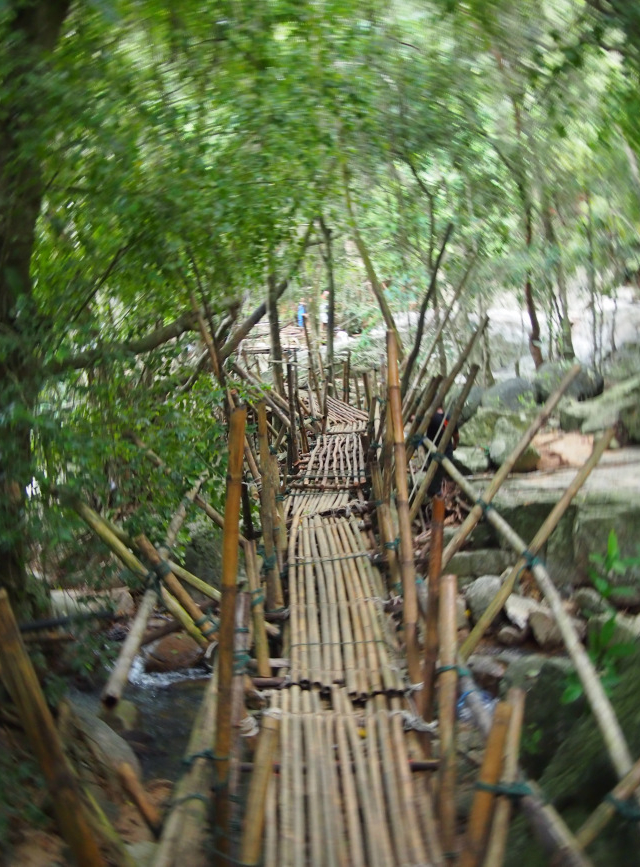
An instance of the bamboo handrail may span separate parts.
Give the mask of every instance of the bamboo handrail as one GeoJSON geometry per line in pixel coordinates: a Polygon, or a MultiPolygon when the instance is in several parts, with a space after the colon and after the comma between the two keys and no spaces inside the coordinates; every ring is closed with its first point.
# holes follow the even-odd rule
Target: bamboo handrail
{"type": "MultiPolygon", "coordinates": [[[[557,390],[552,394],[511,453],[497,471],[489,485],[482,495],[482,499],[486,504],[490,503],[497,492],[519,458],[531,442],[538,431],[548,419],[566,390],[580,372],[580,365],[575,365],[570,369],[562,380],[557,390]]],[[[475,504],[473,508],[443,552],[443,569],[448,564],[454,554],[459,551],[464,541],[475,527],[483,515],[483,509],[481,504],[475,504]]]]}

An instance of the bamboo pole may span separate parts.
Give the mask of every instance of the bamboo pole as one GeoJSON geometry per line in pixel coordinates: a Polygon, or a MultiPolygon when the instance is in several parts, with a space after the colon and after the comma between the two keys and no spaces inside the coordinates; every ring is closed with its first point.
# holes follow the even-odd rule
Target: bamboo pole
{"type": "MultiPolygon", "coordinates": [[[[441,439],[438,444],[440,449],[444,454],[454,434],[465,403],[479,370],[479,365],[472,365],[461,393],[457,399],[447,426],[441,439]]],[[[424,478],[410,508],[410,520],[413,521],[416,517],[439,466],[435,460],[427,468],[424,478]]]]}
{"type": "Polygon", "coordinates": [[[86,867],[106,867],[106,862],[101,853],[92,832],[90,818],[83,802],[79,785],[65,755],[49,709],[45,700],[32,664],[27,654],[5,589],[0,589],[0,665],[3,681],[17,709],[20,719],[49,788],[58,826],[78,863],[86,867]]]}
{"type": "Polygon", "coordinates": [[[246,483],[242,487],[242,500],[244,527],[247,540],[245,548],[245,564],[248,582],[251,595],[251,608],[254,642],[256,655],[258,676],[268,677],[272,674],[269,658],[269,648],[265,625],[264,612],[264,595],[261,586],[257,561],[256,542],[255,542],[248,491],[246,483]]]}
{"type": "Polygon", "coordinates": [[[149,801],[146,793],[131,765],[126,762],[121,762],[117,769],[118,777],[122,786],[129,795],[147,825],[156,839],[159,836],[162,824],[162,818],[158,809],[149,801]]]}
{"type": "MultiPolygon", "coordinates": [[[[589,474],[599,461],[615,433],[611,429],[595,443],[591,454],[547,517],[529,545],[529,551],[533,556],[538,553],[557,525],[576,494],[581,488],[589,474]]],[[[512,591],[518,578],[527,567],[527,561],[521,557],[514,566],[491,602],[461,646],[460,653],[462,660],[466,660],[470,656],[497,614],[501,610],[512,591]]]]}
{"type": "Polygon", "coordinates": [[[534,829],[545,849],[551,857],[550,864],[565,867],[593,867],[592,863],[588,857],[580,851],[571,832],[554,808],[545,802],[544,796],[539,788],[533,781],[529,780],[528,785],[532,792],[532,796],[526,796],[521,799],[521,808],[534,829]]]}
{"type": "Polygon", "coordinates": [[[428,598],[425,628],[423,679],[423,688],[420,698],[423,718],[430,723],[433,718],[434,696],[438,650],[439,595],[445,509],[444,499],[439,496],[435,496],[432,503],[432,514],[428,582],[428,598]]]}
{"type": "Polygon", "coordinates": [[[268,715],[268,710],[263,716],[262,726],[254,761],[254,769],[248,794],[240,856],[240,862],[245,865],[259,865],[262,846],[262,839],[265,822],[265,812],[267,789],[272,776],[273,759],[277,750],[280,724],[278,719],[273,716],[268,715]]]}
{"type": "Polygon", "coordinates": [[[456,647],[457,636],[456,621],[456,608],[457,580],[455,575],[449,574],[441,576],[439,619],[440,662],[439,689],[439,701],[440,765],[438,775],[438,809],[441,829],[443,852],[453,852],[456,847],[455,827],[456,823],[455,789],[456,777],[455,719],[457,690],[456,647]]]}
{"type": "Polygon", "coordinates": [[[258,379],[257,379],[249,372],[236,363],[232,363],[231,368],[242,379],[256,389],[261,399],[265,401],[271,408],[274,413],[286,428],[290,428],[290,420],[286,414],[288,407],[276,390],[270,391],[264,388],[258,379]]]}
{"type": "Polygon", "coordinates": [[[273,475],[270,469],[271,456],[269,446],[266,424],[266,408],[264,402],[259,402],[257,406],[258,428],[258,433],[262,478],[261,501],[261,519],[265,557],[265,565],[267,606],[267,610],[277,610],[282,608],[284,604],[281,582],[277,566],[277,558],[274,542],[274,532],[276,505],[273,475]]]}
{"type": "Polygon", "coordinates": [[[216,857],[216,864],[225,865],[228,850],[229,786],[231,735],[231,702],[234,660],[234,626],[237,585],[239,522],[242,482],[242,469],[246,408],[237,406],[230,413],[228,478],[225,507],[222,564],[222,592],[219,634],[219,671],[218,690],[219,698],[216,711],[215,765],[214,769],[216,801],[216,842],[219,853],[216,857]]]}
{"type": "Polygon", "coordinates": [[[576,833],[576,840],[579,846],[583,849],[590,845],[609,822],[616,814],[615,801],[625,801],[632,797],[640,785],[640,758],[629,772],[611,792],[607,799],[603,801],[591,814],[576,833]]]}
{"type": "Polygon", "coordinates": [[[403,610],[404,637],[407,654],[408,673],[411,683],[422,683],[421,678],[417,632],[418,610],[412,534],[409,512],[408,492],[404,432],[402,417],[397,348],[394,333],[388,330],[387,336],[388,370],[388,396],[394,440],[395,478],[397,495],[396,500],[400,539],[400,565],[404,599],[403,610]]]}
{"type": "MultiPolygon", "coordinates": [[[[508,785],[516,782],[518,773],[518,761],[520,745],[520,739],[524,717],[525,691],[514,687],[509,690],[507,700],[513,709],[508,729],[506,741],[504,767],[502,781],[508,785]]],[[[487,846],[484,867],[502,867],[505,855],[507,838],[512,810],[512,802],[509,797],[501,796],[496,804],[492,828],[487,846]]]]}
{"type": "MultiPolygon", "coordinates": [[[[530,568],[538,586],[548,603],[581,682],[599,728],[612,763],[620,780],[630,771],[633,764],[630,752],[621,728],[591,660],[579,637],[571,620],[564,608],[562,600],[545,567],[533,558],[530,568]]],[[[492,507],[486,511],[486,518],[511,547],[520,555],[528,555],[528,550],[524,541],[492,507]]],[[[449,460],[443,457],[441,464],[472,501],[476,498],[473,488],[449,460]]],[[[435,445],[427,439],[424,443],[431,451],[435,451],[435,445]]]]}
{"type": "MultiPolygon", "coordinates": [[[[580,371],[580,365],[575,365],[567,373],[561,382],[558,388],[549,398],[536,418],[531,424],[509,456],[497,471],[489,485],[482,495],[482,499],[485,504],[489,504],[497,492],[519,458],[531,442],[538,431],[548,419],[563,395],[580,371]]],[[[463,523],[447,546],[443,553],[443,569],[448,564],[454,554],[459,551],[463,543],[480,520],[483,514],[483,508],[481,504],[475,504],[463,523]]]]}
{"type": "Polygon", "coordinates": [[[289,452],[290,458],[289,473],[292,474],[297,471],[299,460],[299,456],[297,436],[295,381],[292,362],[289,360],[287,364],[287,385],[289,404],[289,415],[291,422],[289,434],[289,452]]]}
{"type": "MultiPolygon", "coordinates": [[[[458,867],[478,867],[483,857],[497,796],[494,791],[479,789],[475,794],[468,823],[463,852],[458,862],[458,867]]],[[[492,787],[496,785],[500,777],[503,761],[504,748],[513,708],[505,702],[499,702],[495,709],[492,727],[486,745],[484,757],[478,783],[482,786],[492,787]]]]}
{"type": "Polygon", "coordinates": [[[218,664],[216,659],[214,670],[209,678],[203,699],[191,732],[184,761],[187,769],[176,785],[169,813],[165,818],[160,839],[153,862],[154,867],[204,867],[205,857],[203,846],[207,824],[207,816],[212,778],[212,764],[208,754],[215,737],[217,702],[218,664]]]}

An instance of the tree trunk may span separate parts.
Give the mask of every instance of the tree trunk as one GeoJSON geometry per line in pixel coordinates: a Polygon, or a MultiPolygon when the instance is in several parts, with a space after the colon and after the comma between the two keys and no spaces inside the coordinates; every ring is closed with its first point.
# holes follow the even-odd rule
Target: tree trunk
{"type": "Polygon", "coordinates": [[[551,206],[544,191],[542,197],[542,216],[545,236],[555,267],[561,318],[560,326],[561,330],[560,337],[560,356],[566,360],[576,358],[572,343],[571,326],[570,322],[566,281],[561,251],[557,239],[553,223],[551,206]]]}
{"type": "Polygon", "coordinates": [[[278,311],[277,307],[278,295],[278,288],[274,274],[269,274],[268,281],[267,309],[269,322],[271,347],[273,378],[276,389],[281,396],[285,396],[284,383],[282,352],[278,311]]]}
{"type": "Polygon", "coordinates": [[[35,229],[44,191],[36,142],[51,131],[41,129],[42,118],[46,116],[46,93],[41,85],[46,79],[45,61],[56,43],[70,4],[69,0],[16,0],[8,4],[3,79],[0,83],[4,98],[0,129],[0,330],[3,342],[0,363],[0,584],[7,589],[12,606],[20,615],[27,606],[25,579],[25,535],[23,526],[26,489],[32,478],[31,450],[32,416],[41,383],[41,375],[34,351],[43,340],[46,323],[39,320],[33,299],[30,266],[35,237],[35,229]]]}
{"type": "Polygon", "coordinates": [[[332,249],[332,232],[321,216],[319,220],[325,243],[325,250],[324,259],[327,271],[327,282],[329,297],[326,342],[326,372],[328,387],[329,396],[335,396],[334,375],[334,339],[335,317],[335,288],[332,249]]]}

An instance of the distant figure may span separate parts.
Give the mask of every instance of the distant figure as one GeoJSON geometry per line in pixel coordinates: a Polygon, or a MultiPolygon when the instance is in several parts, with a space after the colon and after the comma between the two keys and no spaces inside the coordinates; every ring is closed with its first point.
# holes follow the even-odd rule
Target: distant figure
{"type": "MultiPolygon", "coordinates": [[[[442,438],[449,423],[449,418],[440,407],[434,414],[430,422],[425,436],[437,446],[438,446],[442,438]]],[[[439,464],[438,468],[428,490],[429,497],[432,497],[440,493],[443,481],[445,477],[445,469],[439,464]]],[[[453,453],[459,442],[459,433],[457,427],[444,451],[445,458],[453,459],[453,453]]]]}
{"type": "Polygon", "coordinates": [[[306,312],[305,299],[301,298],[299,301],[297,311],[297,323],[299,328],[304,328],[304,317],[306,316],[306,312]]]}
{"type": "Polygon", "coordinates": [[[329,309],[328,292],[325,290],[322,294],[322,298],[320,306],[320,316],[321,330],[324,337],[326,339],[329,315],[329,309]]]}

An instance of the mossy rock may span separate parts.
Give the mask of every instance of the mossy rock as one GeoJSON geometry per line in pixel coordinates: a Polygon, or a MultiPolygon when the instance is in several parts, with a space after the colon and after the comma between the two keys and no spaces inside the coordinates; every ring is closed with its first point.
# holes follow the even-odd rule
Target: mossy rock
{"type": "Polygon", "coordinates": [[[222,530],[213,524],[210,520],[198,517],[189,526],[190,540],[185,550],[185,568],[207,583],[219,589],[221,584],[222,554],[222,530]]]}

